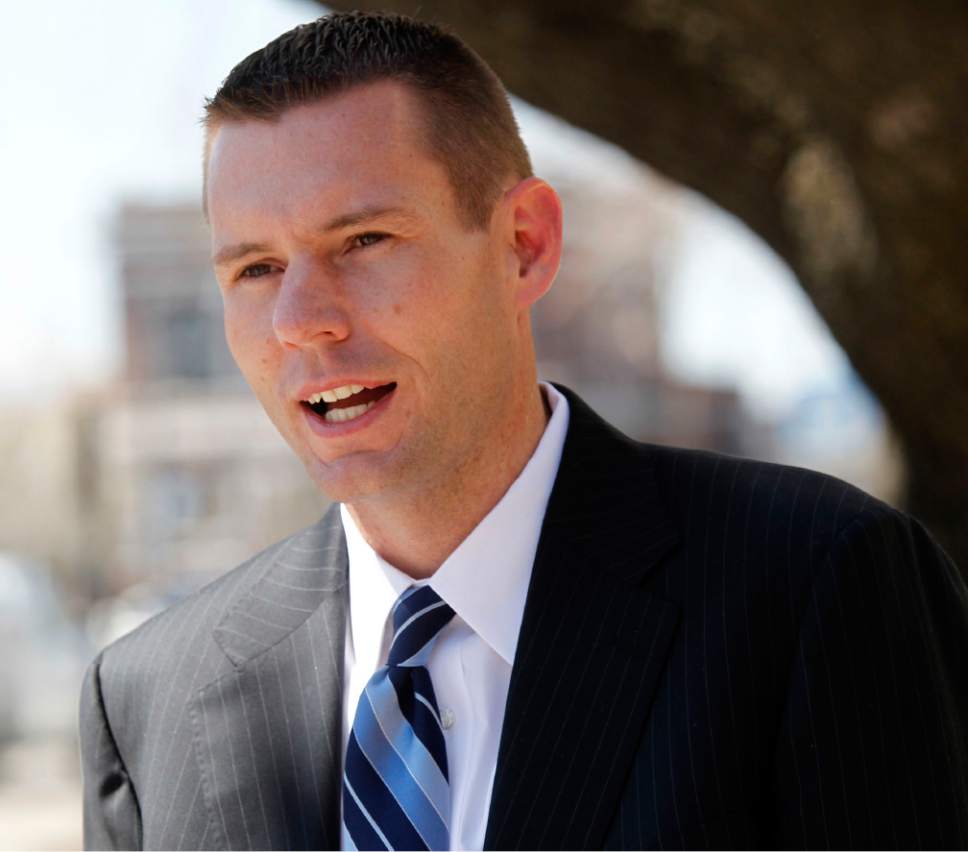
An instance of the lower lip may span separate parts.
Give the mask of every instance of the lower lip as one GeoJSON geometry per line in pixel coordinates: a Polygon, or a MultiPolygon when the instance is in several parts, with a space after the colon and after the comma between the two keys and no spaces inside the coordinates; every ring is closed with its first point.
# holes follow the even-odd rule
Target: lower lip
{"type": "Polygon", "coordinates": [[[328,439],[345,437],[356,433],[368,427],[385,412],[396,392],[395,388],[375,402],[366,412],[351,420],[346,421],[330,422],[307,406],[300,403],[310,429],[317,435],[328,439]]]}

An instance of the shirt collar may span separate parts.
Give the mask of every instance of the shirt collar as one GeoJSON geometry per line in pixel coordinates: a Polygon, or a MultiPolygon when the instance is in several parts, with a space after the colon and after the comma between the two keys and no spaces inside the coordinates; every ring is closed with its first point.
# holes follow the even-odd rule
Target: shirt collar
{"type": "MultiPolygon", "coordinates": [[[[533,563],[545,511],[557,473],[569,420],[568,402],[550,383],[538,382],[553,413],[530,460],[499,501],[426,582],[508,665],[512,665],[523,614],[533,563]]],[[[397,597],[414,581],[381,558],[366,542],[344,504],[339,507],[347,541],[350,595],[350,631],[355,660],[370,658],[379,664],[387,617],[397,597]]]]}

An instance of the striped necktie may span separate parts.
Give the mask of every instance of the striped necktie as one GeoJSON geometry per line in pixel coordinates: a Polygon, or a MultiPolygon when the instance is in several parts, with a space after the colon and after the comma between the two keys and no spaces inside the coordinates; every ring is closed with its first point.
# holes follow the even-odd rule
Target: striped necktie
{"type": "Polygon", "coordinates": [[[445,745],[438,706],[426,662],[438,633],[451,619],[455,613],[429,586],[409,587],[397,601],[392,612],[394,633],[386,666],[378,669],[368,682],[360,698],[348,742],[342,788],[343,822],[343,848],[365,850],[449,850],[450,793],[445,745]]]}

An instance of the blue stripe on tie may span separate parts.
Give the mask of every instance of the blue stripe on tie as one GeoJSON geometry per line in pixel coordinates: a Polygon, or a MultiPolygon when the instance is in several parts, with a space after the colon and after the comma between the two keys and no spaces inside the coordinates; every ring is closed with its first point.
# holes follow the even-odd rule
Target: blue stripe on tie
{"type": "Polygon", "coordinates": [[[357,844],[354,841],[344,821],[341,834],[341,848],[347,852],[359,852],[357,844]]]}
{"type": "Polygon", "coordinates": [[[357,850],[361,847],[365,850],[389,850],[391,846],[389,840],[385,837],[359,800],[355,791],[348,782],[344,782],[343,789],[343,820],[346,836],[343,842],[349,842],[357,850]]]}
{"type": "MultiPolygon", "coordinates": [[[[364,690],[372,716],[367,715],[361,699],[359,712],[363,717],[358,725],[362,745],[378,741],[378,733],[369,726],[375,722],[386,741],[393,749],[439,817],[441,822],[446,828],[450,806],[450,793],[447,779],[417,733],[400,713],[394,711],[395,689],[387,679],[379,683],[371,681],[364,690]]],[[[363,750],[369,755],[369,748],[363,750]]]]}
{"type": "Polygon", "coordinates": [[[430,674],[425,665],[437,636],[455,613],[429,586],[408,588],[399,598],[392,612],[394,634],[386,665],[373,674],[360,697],[348,743],[343,778],[344,817],[341,836],[344,847],[449,850],[450,791],[448,779],[445,741],[430,674]]]}
{"type": "Polygon", "coordinates": [[[426,844],[379,775],[361,750],[354,730],[351,734],[347,750],[346,763],[346,775],[352,777],[356,794],[367,803],[367,809],[378,823],[394,850],[424,850],[428,848],[426,844]]]}
{"type": "Polygon", "coordinates": [[[428,673],[422,668],[398,668],[389,670],[388,676],[396,692],[398,704],[401,712],[434,760],[445,779],[449,780],[445,741],[439,716],[435,711],[436,701],[428,673]]]}
{"type": "Polygon", "coordinates": [[[419,611],[402,623],[394,635],[388,655],[387,664],[391,666],[402,665],[423,665],[429,650],[429,644],[441,629],[453,616],[453,611],[444,601],[437,601],[419,611]]]}
{"type": "Polygon", "coordinates": [[[438,600],[413,613],[395,629],[393,642],[412,626],[421,621],[430,613],[441,608],[447,607],[447,605],[443,600],[438,600]]]}
{"type": "Polygon", "coordinates": [[[448,605],[443,601],[438,599],[429,601],[425,605],[418,609],[408,607],[404,607],[399,610],[399,618],[395,619],[396,622],[394,626],[394,639],[403,632],[411,625],[418,621],[427,613],[448,605]]]}
{"type": "Polygon", "coordinates": [[[393,610],[393,628],[395,633],[401,624],[408,620],[416,613],[422,610],[431,604],[441,600],[429,585],[417,587],[412,587],[401,594],[393,610]]]}
{"type": "MultiPolygon", "coordinates": [[[[403,592],[400,595],[394,604],[391,610],[391,615],[395,618],[398,611],[413,595],[419,592],[428,586],[410,586],[403,592]]],[[[397,623],[394,619],[394,626],[397,623]]]]}
{"type": "Polygon", "coordinates": [[[438,708],[438,704],[434,688],[428,670],[424,667],[416,667],[411,670],[413,686],[416,694],[421,696],[428,705],[432,708],[433,714],[433,718],[437,721],[438,725],[442,725],[438,708]]]}
{"type": "Polygon", "coordinates": [[[443,731],[443,725],[442,721],[439,717],[437,711],[424,696],[415,690],[414,694],[414,698],[417,703],[413,707],[419,712],[420,706],[429,714],[431,721],[436,723],[439,728],[443,731]]]}
{"type": "Polygon", "coordinates": [[[354,728],[360,748],[386,786],[396,798],[401,808],[431,849],[447,848],[449,833],[445,815],[449,812],[449,791],[447,785],[430,756],[415,737],[407,724],[401,725],[402,730],[396,732],[401,738],[400,742],[390,742],[374,714],[368,685],[358,707],[354,728]],[[415,776],[415,770],[424,774],[419,782],[415,776]]]}

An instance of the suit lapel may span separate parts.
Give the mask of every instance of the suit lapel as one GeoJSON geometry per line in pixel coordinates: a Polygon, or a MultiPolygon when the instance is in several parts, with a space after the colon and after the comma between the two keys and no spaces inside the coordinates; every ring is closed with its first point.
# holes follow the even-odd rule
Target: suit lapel
{"type": "Polygon", "coordinates": [[[677,541],[678,533],[664,512],[648,453],[600,419],[569,390],[559,387],[570,403],[570,423],[559,469],[542,528],[512,673],[485,840],[485,849],[535,849],[596,848],[603,843],[629,771],[679,617],[678,607],[642,590],[645,576],[677,541]]]}
{"type": "Polygon", "coordinates": [[[191,705],[196,751],[204,779],[203,787],[218,845],[233,849],[288,849],[339,848],[339,777],[342,711],[341,705],[347,559],[338,505],[334,505],[317,525],[287,541],[259,580],[239,599],[214,631],[216,640],[235,667],[231,673],[200,689],[191,705]]]}

